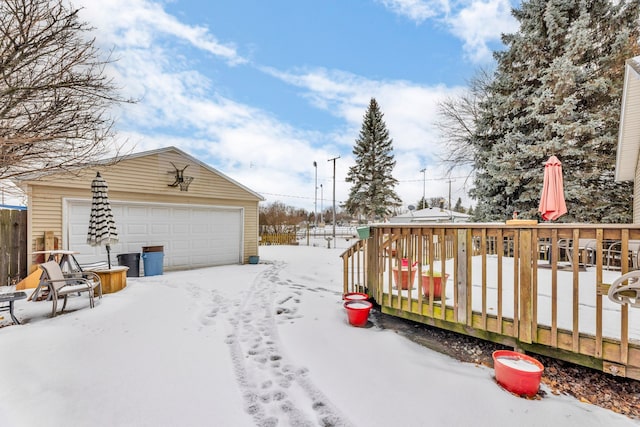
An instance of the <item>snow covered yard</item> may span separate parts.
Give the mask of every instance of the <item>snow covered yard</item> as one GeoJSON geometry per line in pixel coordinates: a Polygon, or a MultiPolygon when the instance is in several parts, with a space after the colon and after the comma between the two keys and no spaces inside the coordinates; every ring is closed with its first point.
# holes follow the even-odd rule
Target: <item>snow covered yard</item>
{"type": "MultiPolygon", "coordinates": [[[[610,426],[639,425],[637,421],[568,397],[547,393],[542,400],[527,400],[512,395],[495,384],[492,368],[463,363],[420,346],[372,323],[366,328],[350,327],[341,301],[342,283],[341,249],[300,246],[267,246],[260,249],[261,264],[225,266],[130,279],[125,290],[105,296],[92,311],[85,297],[73,297],[67,313],[50,319],[51,302],[16,302],[16,314],[25,324],[0,328],[0,426],[289,426],[293,425],[398,426],[450,425],[481,426],[536,426],[549,425],[610,426]]],[[[8,324],[7,315],[0,325],[8,324]]]]}

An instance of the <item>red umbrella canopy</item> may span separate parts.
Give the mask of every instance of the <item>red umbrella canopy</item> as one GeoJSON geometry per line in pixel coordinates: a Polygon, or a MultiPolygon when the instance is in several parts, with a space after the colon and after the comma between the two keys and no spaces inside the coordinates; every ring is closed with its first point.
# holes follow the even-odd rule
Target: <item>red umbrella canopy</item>
{"type": "Polygon", "coordinates": [[[567,213],[563,190],[562,164],[556,156],[551,156],[545,164],[543,188],[538,211],[541,213],[543,219],[552,221],[567,213]]]}

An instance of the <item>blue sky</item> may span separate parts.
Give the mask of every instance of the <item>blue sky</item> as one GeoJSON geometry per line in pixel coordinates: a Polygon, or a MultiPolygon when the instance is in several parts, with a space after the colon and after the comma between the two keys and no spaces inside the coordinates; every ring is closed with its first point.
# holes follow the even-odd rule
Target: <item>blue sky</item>
{"type": "MultiPolygon", "coordinates": [[[[76,0],[73,4],[82,8],[81,17],[93,26],[98,45],[118,60],[106,69],[121,88],[122,95],[140,99],[136,105],[126,105],[116,111],[118,136],[136,152],[174,145],[263,195],[268,202],[279,201],[311,211],[332,205],[333,163],[327,160],[340,156],[336,163],[336,204],[346,200],[350,186],[344,180],[354,161],[351,153],[370,99],[374,96],[380,105],[393,142],[397,164],[393,175],[400,182],[396,189],[406,208],[423,197],[448,197],[449,180],[439,159],[444,145],[434,127],[438,102],[459,92],[478,68],[492,66],[491,51],[501,49],[500,34],[518,30],[509,11],[515,0],[271,0],[165,0],[76,0]],[[315,176],[317,171],[318,190],[316,199],[315,176]]],[[[452,203],[460,196],[468,206],[463,171],[455,171],[451,177],[452,203]]]]}

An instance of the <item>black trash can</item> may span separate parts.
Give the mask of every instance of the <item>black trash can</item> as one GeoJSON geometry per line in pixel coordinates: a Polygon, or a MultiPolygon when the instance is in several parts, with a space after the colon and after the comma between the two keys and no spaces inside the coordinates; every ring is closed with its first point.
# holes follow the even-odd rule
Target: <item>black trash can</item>
{"type": "Polygon", "coordinates": [[[128,253],[122,254],[117,255],[118,263],[122,266],[126,266],[129,268],[126,274],[127,277],[139,277],[140,273],[140,253],[128,253]]]}

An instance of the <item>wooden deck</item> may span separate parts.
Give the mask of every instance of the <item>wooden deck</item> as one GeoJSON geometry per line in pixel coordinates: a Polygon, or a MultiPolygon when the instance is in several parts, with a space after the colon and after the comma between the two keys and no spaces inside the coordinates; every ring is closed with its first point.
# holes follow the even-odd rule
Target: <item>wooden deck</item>
{"type": "Polygon", "coordinates": [[[640,309],[614,303],[606,296],[611,282],[622,274],[637,268],[640,243],[640,225],[530,224],[516,222],[511,224],[437,224],[419,225],[383,224],[371,226],[370,238],[358,241],[342,254],[344,271],[344,292],[365,291],[375,299],[385,313],[511,346],[517,349],[558,358],[620,376],[640,379],[640,309]],[[449,275],[438,296],[435,282],[449,275]]]}

